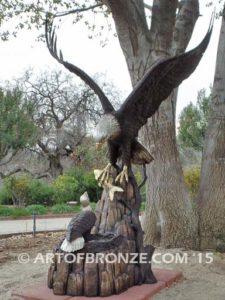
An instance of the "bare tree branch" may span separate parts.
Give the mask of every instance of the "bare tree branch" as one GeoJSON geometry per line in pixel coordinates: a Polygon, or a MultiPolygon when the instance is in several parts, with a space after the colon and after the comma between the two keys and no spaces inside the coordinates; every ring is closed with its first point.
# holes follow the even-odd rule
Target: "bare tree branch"
{"type": "Polygon", "coordinates": [[[13,157],[18,153],[18,150],[12,150],[10,153],[9,157],[4,157],[4,161],[0,163],[0,167],[1,167],[7,164],[11,161],[12,161],[13,157]]]}
{"type": "MultiPolygon", "coordinates": [[[[92,10],[99,7],[101,7],[105,4],[95,4],[97,5],[93,5],[88,7],[76,9],[70,10],[69,11],[56,13],[53,17],[56,18],[54,17],[59,17],[66,16],[71,14],[80,13],[85,11],[92,10]]],[[[50,14],[51,16],[51,13],[50,14]]]]}
{"type": "Polygon", "coordinates": [[[38,179],[46,177],[51,177],[50,173],[48,173],[48,169],[46,172],[39,174],[32,173],[31,171],[23,167],[18,167],[16,168],[11,171],[4,174],[5,173],[0,172],[0,178],[3,179],[4,179],[13,175],[20,172],[26,173],[30,175],[34,178],[38,179]]]}
{"type": "Polygon", "coordinates": [[[44,143],[41,142],[41,140],[37,140],[37,143],[38,145],[42,150],[45,154],[49,154],[49,150],[47,148],[44,144],[44,143]]]}

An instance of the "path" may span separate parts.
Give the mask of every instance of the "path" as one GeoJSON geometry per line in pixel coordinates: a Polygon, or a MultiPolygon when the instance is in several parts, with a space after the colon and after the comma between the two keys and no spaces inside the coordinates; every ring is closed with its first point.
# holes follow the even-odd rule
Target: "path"
{"type": "MultiPolygon", "coordinates": [[[[33,231],[33,220],[31,219],[27,219],[25,220],[0,220],[0,236],[4,234],[20,233],[24,233],[33,231]]],[[[36,231],[45,231],[58,230],[62,230],[66,229],[68,224],[71,219],[71,217],[67,218],[54,218],[38,219],[37,217],[36,224],[36,231]]]]}

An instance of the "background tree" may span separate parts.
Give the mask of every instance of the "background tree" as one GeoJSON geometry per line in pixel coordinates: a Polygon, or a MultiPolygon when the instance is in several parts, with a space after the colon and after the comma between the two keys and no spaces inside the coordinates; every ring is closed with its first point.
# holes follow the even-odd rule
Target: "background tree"
{"type": "Polygon", "coordinates": [[[37,78],[32,78],[28,72],[22,82],[23,88],[27,96],[34,107],[33,120],[38,129],[37,146],[36,150],[39,151],[46,156],[49,162],[49,172],[53,178],[63,173],[63,167],[60,159],[64,156],[68,156],[73,153],[73,150],[80,144],[87,133],[88,129],[88,123],[91,117],[96,118],[94,111],[94,102],[96,102],[95,97],[90,89],[83,85],[75,84],[70,75],[65,74],[60,71],[53,71],[40,74],[37,78]],[[90,102],[93,106],[93,110],[90,109],[90,102]]]}
{"type": "Polygon", "coordinates": [[[205,137],[205,133],[208,122],[208,109],[209,97],[206,97],[206,90],[202,89],[198,94],[197,104],[195,105],[191,103],[183,109],[179,117],[178,141],[182,147],[192,148],[198,151],[202,151],[205,137]]]}
{"type": "MultiPolygon", "coordinates": [[[[33,107],[29,101],[24,96],[21,90],[17,89],[5,89],[1,88],[0,93],[0,158],[0,165],[1,167],[6,164],[16,155],[18,151],[34,144],[36,135],[36,128],[33,123],[32,120],[33,107]]],[[[0,176],[3,177],[6,175],[0,172],[0,176]]]]}
{"type": "Polygon", "coordinates": [[[200,185],[198,198],[199,218],[199,230],[201,238],[200,243],[201,248],[205,249],[224,246],[225,242],[225,177],[225,59],[224,55],[225,51],[225,7],[222,16],[222,22],[219,42],[217,56],[216,68],[211,99],[209,105],[209,111],[208,124],[204,146],[200,185]]]}

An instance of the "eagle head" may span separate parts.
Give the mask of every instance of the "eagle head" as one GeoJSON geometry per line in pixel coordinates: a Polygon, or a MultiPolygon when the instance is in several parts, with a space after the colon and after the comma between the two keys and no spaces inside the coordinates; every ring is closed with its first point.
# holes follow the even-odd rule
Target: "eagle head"
{"type": "Polygon", "coordinates": [[[112,139],[118,136],[120,132],[120,127],[118,122],[116,118],[111,114],[107,114],[103,115],[98,123],[95,128],[93,133],[93,137],[96,143],[97,148],[109,139],[112,139]]]}

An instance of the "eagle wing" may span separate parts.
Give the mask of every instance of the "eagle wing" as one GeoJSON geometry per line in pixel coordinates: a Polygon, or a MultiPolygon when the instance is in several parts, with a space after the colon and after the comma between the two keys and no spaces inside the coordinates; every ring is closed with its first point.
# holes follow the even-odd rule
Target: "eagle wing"
{"type": "Polygon", "coordinates": [[[143,78],[137,85],[116,113],[119,120],[127,127],[130,134],[137,136],[139,130],[158,109],[163,100],[164,100],[170,95],[174,88],[178,87],[184,79],[188,78],[196,68],[200,61],[208,45],[211,36],[213,24],[213,20],[212,19],[207,33],[201,43],[196,48],[181,55],[170,58],[162,59],[154,64],[149,70],[143,78]]]}
{"type": "Polygon", "coordinates": [[[67,229],[66,236],[67,240],[70,242],[78,238],[84,236],[82,235],[90,231],[94,225],[96,221],[96,215],[91,211],[82,211],[82,212],[76,215],[72,219],[69,224],[67,229]]]}
{"type": "Polygon", "coordinates": [[[52,28],[52,22],[51,24],[46,16],[45,27],[45,35],[47,46],[51,55],[61,64],[72,73],[76,75],[88,85],[95,93],[98,96],[102,106],[104,113],[110,113],[114,111],[113,105],[111,103],[103,91],[95,81],[84,71],[78,67],[68,62],[63,59],[62,51],[60,50],[58,55],[57,46],[57,37],[55,31],[56,30],[52,28]]]}

